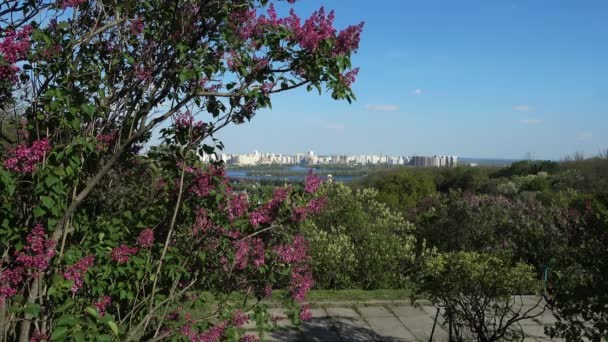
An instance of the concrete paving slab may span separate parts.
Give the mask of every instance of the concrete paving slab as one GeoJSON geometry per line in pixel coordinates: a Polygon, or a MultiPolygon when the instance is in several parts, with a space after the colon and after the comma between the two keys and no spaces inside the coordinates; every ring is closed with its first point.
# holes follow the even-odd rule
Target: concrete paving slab
{"type": "MultiPolygon", "coordinates": [[[[434,318],[421,309],[410,306],[397,306],[391,308],[408,330],[413,333],[416,338],[420,340],[424,340],[428,341],[431,336],[431,331],[433,330],[434,318]]],[[[448,340],[448,333],[437,323],[433,335],[433,339],[436,341],[448,340]]]]}
{"type": "Polygon", "coordinates": [[[415,341],[418,339],[410,331],[406,329],[402,322],[393,316],[388,317],[366,317],[366,320],[375,333],[384,341],[415,341]]]}
{"type": "Polygon", "coordinates": [[[266,334],[262,340],[265,341],[270,341],[272,342],[277,341],[294,342],[301,341],[301,335],[298,329],[286,327],[287,328],[281,328],[266,334]]]}
{"type": "Polygon", "coordinates": [[[385,308],[381,306],[361,306],[357,308],[359,312],[365,319],[370,318],[390,317],[394,317],[394,315],[390,311],[385,308]]]}
{"type": "Polygon", "coordinates": [[[302,340],[316,342],[327,341],[331,342],[336,341],[340,341],[340,337],[336,331],[330,318],[328,317],[316,317],[318,318],[313,318],[309,321],[303,323],[302,328],[302,340]]]}
{"type": "Polygon", "coordinates": [[[358,313],[353,308],[337,307],[328,307],[326,310],[334,326],[342,340],[343,341],[373,341],[378,338],[377,334],[373,331],[358,313]]]}

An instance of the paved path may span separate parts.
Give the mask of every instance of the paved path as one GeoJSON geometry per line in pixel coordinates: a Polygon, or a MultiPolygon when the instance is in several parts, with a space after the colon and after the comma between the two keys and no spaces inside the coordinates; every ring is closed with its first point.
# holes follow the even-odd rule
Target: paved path
{"type": "MultiPolygon", "coordinates": [[[[251,330],[253,334],[259,336],[262,341],[397,341],[429,341],[433,326],[436,309],[429,305],[414,307],[408,302],[375,302],[371,303],[331,303],[317,304],[313,311],[313,318],[307,322],[299,329],[293,328],[287,320],[278,321],[279,328],[273,332],[260,335],[251,330]]],[[[550,341],[544,334],[544,325],[553,323],[554,319],[549,311],[545,311],[541,316],[522,322],[521,327],[526,335],[525,341],[550,341]]],[[[447,329],[440,318],[433,334],[433,341],[448,341],[447,329]]],[[[531,308],[536,302],[535,297],[524,297],[524,309],[531,308]]],[[[284,311],[280,309],[275,309],[273,315],[283,315],[284,311]]],[[[537,312],[543,311],[541,307],[537,312]]],[[[248,328],[253,329],[253,325],[248,328]]]]}

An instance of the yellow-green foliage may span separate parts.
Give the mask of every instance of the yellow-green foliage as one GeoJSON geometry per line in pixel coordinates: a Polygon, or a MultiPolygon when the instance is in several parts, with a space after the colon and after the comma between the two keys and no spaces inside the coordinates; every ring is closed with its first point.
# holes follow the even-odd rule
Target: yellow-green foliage
{"type": "Polygon", "coordinates": [[[378,192],[373,189],[353,190],[342,184],[327,184],[323,190],[328,199],[328,205],[325,211],[316,217],[306,228],[306,233],[311,242],[311,250],[314,267],[314,272],[318,288],[358,288],[371,289],[399,287],[407,277],[407,272],[415,260],[414,246],[413,225],[405,220],[400,214],[392,210],[385,204],[378,201],[378,192]]]}
{"type": "Polygon", "coordinates": [[[439,254],[428,259],[425,263],[425,285],[431,296],[436,297],[448,297],[455,294],[470,295],[478,295],[482,294],[487,297],[499,299],[515,295],[535,293],[540,287],[533,265],[518,263],[511,265],[503,258],[492,254],[471,252],[459,252],[454,253],[439,254]]]}

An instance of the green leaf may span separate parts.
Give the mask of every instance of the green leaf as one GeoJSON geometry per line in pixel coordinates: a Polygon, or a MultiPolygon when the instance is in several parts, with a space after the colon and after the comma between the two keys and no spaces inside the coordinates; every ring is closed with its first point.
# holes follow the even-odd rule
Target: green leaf
{"type": "Polygon", "coordinates": [[[53,208],[55,204],[55,201],[51,198],[47,196],[41,196],[41,199],[43,206],[49,209],[53,208]]]}
{"type": "Polygon", "coordinates": [[[119,334],[119,332],[117,324],[113,321],[108,321],[107,324],[110,328],[114,334],[114,335],[118,336],[119,334]]]}
{"type": "Polygon", "coordinates": [[[30,314],[34,317],[38,317],[39,314],[41,310],[41,306],[38,304],[34,303],[30,303],[28,302],[25,306],[23,310],[25,312],[30,314]]]}
{"type": "Polygon", "coordinates": [[[49,187],[50,187],[58,182],[59,182],[59,178],[56,176],[52,174],[51,174],[47,176],[45,180],[45,184],[49,187]]]}
{"type": "Polygon", "coordinates": [[[66,337],[68,333],[68,328],[64,327],[56,327],[51,335],[51,340],[55,341],[64,339],[64,337],[66,337]]]}
{"type": "Polygon", "coordinates": [[[94,308],[89,306],[84,309],[85,312],[94,318],[97,319],[99,318],[99,312],[94,308]]]}
{"type": "Polygon", "coordinates": [[[35,207],[33,213],[34,211],[34,216],[37,218],[44,216],[46,213],[46,211],[40,207],[35,207]]]}

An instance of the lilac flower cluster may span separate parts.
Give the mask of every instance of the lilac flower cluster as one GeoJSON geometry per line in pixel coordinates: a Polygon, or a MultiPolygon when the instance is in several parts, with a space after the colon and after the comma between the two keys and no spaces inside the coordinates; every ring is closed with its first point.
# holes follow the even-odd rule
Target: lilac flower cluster
{"type": "Polygon", "coordinates": [[[263,224],[269,224],[275,220],[281,205],[284,202],[291,191],[290,186],[285,188],[277,188],[274,192],[273,197],[270,201],[256,209],[249,215],[249,219],[252,226],[256,227],[256,228],[263,224]]]}
{"type": "Polygon", "coordinates": [[[144,24],[142,19],[140,18],[136,18],[132,20],[130,26],[131,33],[134,35],[138,35],[142,33],[144,28],[144,24]]]}
{"type": "Polygon", "coordinates": [[[310,169],[305,179],[305,192],[312,194],[316,192],[319,187],[323,182],[322,178],[314,174],[313,173],[312,169],[310,169]]]}
{"type": "Polygon", "coordinates": [[[187,337],[191,342],[217,342],[222,338],[227,327],[227,323],[228,322],[224,321],[219,323],[210,329],[202,333],[198,333],[195,328],[194,330],[189,323],[181,327],[180,332],[183,336],[187,337]]]}
{"type": "Polygon", "coordinates": [[[314,281],[311,273],[308,267],[304,265],[299,265],[294,267],[291,274],[290,287],[290,292],[293,299],[301,304],[305,299],[306,295],[314,285],[314,281]]]}
{"type": "Polygon", "coordinates": [[[265,248],[264,243],[261,239],[255,238],[251,240],[251,255],[252,253],[254,267],[257,269],[261,267],[261,266],[265,264],[265,248]]]}
{"type": "Polygon", "coordinates": [[[317,214],[319,213],[326,207],[327,203],[327,197],[318,197],[310,200],[306,208],[309,214],[317,214]]]}
{"type": "Polygon", "coordinates": [[[205,208],[201,208],[196,211],[195,216],[195,222],[191,229],[190,228],[190,233],[192,236],[196,236],[202,233],[205,233],[213,229],[214,227],[213,221],[209,218],[209,214],[205,208]]]}
{"type": "Polygon", "coordinates": [[[214,182],[214,178],[218,178],[223,183],[228,183],[228,179],[226,177],[225,171],[223,168],[210,165],[206,171],[205,170],[190,168],[186,170],[187,172],[195,175],[195,179],[189,189],[190,192],[193,193],[199,197],[204,197],[208,195],[215,186],[214,182]]]}
{"type": "Polygon", "coordinates": [[[83,278],[89,268],[93,266],[94,262],[94,256],[90,255],[81,259],[76,263],[67,267],[63,273],[63,277],[67,280],[72,280],[74,283],[71,288],[71,292],[75,294],[83,285],[83,278]]]}
{"type": "Polygon", "coordinates": [[[41,224],[37,224],[28,235],[26,239],[27,244],[22,250],[16,253],[16,261],[20,263],[25,268],[33,270],[35,275],[40,271],[45,271],[49,266],[51,258],[55,255],[55,249],[56,241],[48,238],[44,229],[41,224]]]}
{"type": "Polygon", "coordinates": [[[110,296],[105,295],[99,300],[95,303],[94,302],[94,307],[96,308],[100,315],[100,316],[104,316],[108,306],[111,304],[112,300],[110,296]]]}
{"type": "Polygon", "coordinates": [[[30,25],[26,25],[21,30],[17,31],[9,29],[3,32],[4,39],[0,43],[0,80],[7,80],[11,83],[15,83],[17,80],[17,75],[20,70],[20,68],[14,64],[24,59],[31,45],[30,39],[33,29],[30,25]]]}
{"type": "Polygon", "coordinates": [[[305,321],[307,321],[311,319],[312,317],[312,313],[310,309],[311,308],[310,304],[306,304],[301,307],[299,315],[300,320],[305,321]]]}
{"type": "Polygon", "coordinates": [[[8,298],[17,294],[19,288],[27,277],[36,277],[40,272],[44,271],[49,267],[51,258],[55,255],[55,240],[48,238],[42,225],[38,224],[30,231],[26,238],[26,246],[14,254],[15,258],[13,267],[5,267],[0,274],[0,298],[8,298]]]}
{"type": "Polygon", "coordinates": [[[23,281],[24,277],[24,270],[21,266],[13,269],[8,268],[3,270],[0,274],[0,299],[4,298],[8,298],[14,296],[17,292],[16,287],[23,281]]]}
{"type": "Polygon", "coordinates": [[[240,327],[247,323],[250,317],[241,310],[239,309],[238,309],[232,312],[232,324],[237,327],[240,327]]]}
{"type": "Polygon", "coordinates": [[[231,222],[235,219],[240,217],[244,215],[247,211],[249,207],[248,199],[246,194],[233,194],[230,198],[228,208],[228,217],[231,222]]]}
{"type": "Polygon", "coordinates": [[[294,238],[292,244],[282,244],[275,247],[274,250],[278,257],[281,262],[291,264],[301,262],[307,260],[308,257],[307,253],[308,247],[308,243],[306,239],[301,234],[297,234],[294,238]]]}
{"type": "Polygon", "coordinates": [[[312,13],[312,15],[302,23],[302,19],[291,9],[288,17],[282,18],[278,18],[276,11],[272,3],[268,9],[266,15],[257,16],[255,10],[246,10],[233,12],[230,19],[231,25],[241,39],[246,40],[252,39],[253,40],[260,38],[263,33],[272,28],[285,28],[294,33],[290,38],[291,43],[298,44],[304,49],[313,52],[317,50],[323,40],[334,39],[335,41],[332,54],[337,55],[343,55],[357,50],[359,46],[360,36],[364,23],[347,27],[338,33],[334,27],[335,14],[333,10],[326,14],[323,7],[312,13]]]}
{"type": "Polygon", "coordinates": [[[145,248],[151,248],[154,242],[154,233],[152,229],[148,228],[140,232],[138,236],[137,242],[140,247],[145,248]]]}
{"type": "Polygon", "coordinates": [[[34,142],[31,147],[27,147],[21,144],[11,151],[9,151],[9,158],[4,161],[4,167],[10,170],[21,173],[28,174],[34,172],[36,169],[36,165],[44,158],[45,154],[51,150],[51,146],[48,139],[45,138],[34,142]]]}
{"type": "Polygon", "coordinates": [[[113,133],[105,134],[100,134],[96,136],[97,143],[96,146],[96,150],[99,151],[104,151],[108,149],[112,144],[114,144],[118,136],[117,132],[111,132],[113,133]]]}
{"type": "Polygon", "coordinates": [[[256,336],[252,335],[244,335],[240,338],[240,342],[259,342],[259,340],[256,336]]]}
{"type": "Polygon", "coordinates": [[[114,248],[110,253],[111,260],[116,262],[119,264],[124,264],[128,262],[133,254],[137,253],[138,249],[137,247],[128,247],[127,245],[123,244],[121,246],[117,247],[114,248]]]}
{"type": "Polygon", "coordinates": [[[72,7],[78,7],[83,4],[87,2],[87,0],[60,0],[59,3],[60,8],[64,9],[72,7]]]}

